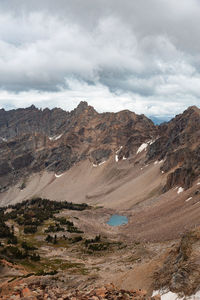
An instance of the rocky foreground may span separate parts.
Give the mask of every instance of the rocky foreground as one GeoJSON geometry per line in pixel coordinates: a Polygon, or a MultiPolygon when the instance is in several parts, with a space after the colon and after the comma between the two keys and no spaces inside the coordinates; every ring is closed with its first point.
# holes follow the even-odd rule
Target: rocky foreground
{"type": "Polygon", "coordinates": [[[117,289],[114,285],[110,284],[100,288],[96,288],[80,290],[77,289],[72,291],[67,291],[66,289],[62,289],[58,287],[45,286],[44,282],[39,281],[33,284],[27,284],[22,282],[15,286],[14,290],[11,294],[2,296],[1,297],[2,300],[11,299],[15,300],[20,299],[40,300],[44,299],[48,300],[52,299],[59,300],[98,300],[111,299],[116,300],[114,299],[126,300],[130,299],[141,300],[158,300],[162,298],[158,295],[151,297],[147,296],[146,292],[142,290],[133,290],[129,291],[121,289],[117,289]]]}
{"type": "MultiPolygon", "coordinates": [[[[152,259],[141,257],[141,260],[129,262],[129,264],[132,268],[127,268],[125,272],[121,272],[121,277],[115,285],[111,284],[106,284],[106,282],[113,282],[114,276],[113,272],[107,280],[98,274],[88,272],[83,274],[74,270],[67,270],[55,272],[31,273],[27,273],[26,269],[21,265],[19,260],[13,263],[11,263],[6,260],[1,260],[0,271],[0,299],[4,300],[27,299],[37,300],[47,299],[45,300],[57,299],[62,300],[66,299],[81,300],[88,300],[119,299],[123,300],[130,299],[157,300],[162,299],[158,292],[154,293],[155,296],[150,296],[153,291],[170,291],[169,294],[173,296],[180,295],[180,299],[200,299],[196,295],[200,289],[200,274],[199,261],[200,255],[199,251],[200,235],[200,228],[184,235],[179,242],[174,243],[164,252],[160,256],[157,254],[155,269],[152,268],[152,259]],[[147,277],[151,278],[151,287],[146,291],[142,289],[133,289],[137,282],[134,273],[138,273],[138,268],[142,268],[142,287],[147,281],[147,277]],[[120,284],[126,277],[131,283],[130,288],[124,287],[120,284]]],[[[92,264],[92,255],[86,265],[92,264]]],[[[125,249],[124,254],[129,250],[125,249]]],[[[166,299],[176,299],[176,297],[166,299]]],[[[104,256],[107,256],[105,251],[104,256]]]]}

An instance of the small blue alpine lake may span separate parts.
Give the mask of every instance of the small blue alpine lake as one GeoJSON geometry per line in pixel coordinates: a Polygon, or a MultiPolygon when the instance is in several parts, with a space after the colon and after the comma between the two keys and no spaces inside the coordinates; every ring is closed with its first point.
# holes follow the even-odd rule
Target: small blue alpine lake
{"type": "Polygon", "coordinates": [[[116,215],[112,215],[107,223],[108,225],[113,226],[118,226],[123,225],[128,223],[128,218],[125,216],[116,215]]]}

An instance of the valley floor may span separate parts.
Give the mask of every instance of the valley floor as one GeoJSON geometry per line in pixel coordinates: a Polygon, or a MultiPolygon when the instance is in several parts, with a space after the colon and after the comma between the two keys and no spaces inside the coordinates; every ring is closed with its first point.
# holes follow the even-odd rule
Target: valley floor
{"type": "MultiPolygon", "coordinates": [[[[135,165],[135,161],[127,160],[117,163],[111,159],[102,165],[95,167],[88,161],[82,162],[63,174],[57,174],[44,172],[28,178],[24,188],[20,189],[18,184],[0,195],[1,205],[19,203],[28,198],[40,197],[58,201],[65,200],[80,203],[86,202],[93,208],[80,211],[63,209],[57,214],[55,218],[64,218],[72,223],[82,233],[56,232],[57,242],[54,244],[45,240],[47,236],[46,229],[55,223],[55,219],[46,220],[36,233],[23,235],[22,228],[16,222],[8,221],[7,226],[14,226],[15,233],[19,241],[25,240],[38,248],[37,252],[41,257],[40,261],[32,262],[25,260],[18,261],[14,264],[4,259],[0,267],[0,293],[1,299],[15,299],[27,291],[36,291],[35,297],[31,294],[32,299],[49,299],[55,299],[62,298],[62,294],[73,293],[76,289],[88,291],[112,283],[118,290],[123,289],[127,290],[138,289],[146,290],[146,297],[150,297],[155,290],[166,289],[186,295],[194,295],[200,288],[200,255],[199,234],[200,216],[199,181],[186,191],[182,190],[178,187],[172,189],[166,193],[162,193],[162,189],[166,180],[166,175],[161,173],[160,169],[162,162],[145,165],[144,158],[141,153],[139,163],[135,165]],[[115,227],[106,224],[112,214],[125,215],[128,219],[128,224],[115,227]],[[86,240],[92,240],[100,235],[100,242],[90,242],[88,247],[86,240]]],[[[72,297],[63,299],[77,299],[72,297]]],[[[104,298],[108,299],[121,299],[119,298],[104,298]]]]}
{"type": "MultiPolygon", "coordinates": [[[[193,234],[191,233],[186,239],[187,243],[184,248],[180,251],[180,245],[184,243],[184,237],[182,243],[180,239],[160,241],[146,241],[142,239],[135,239],[133,234],[130,234],[130,228],[131,224],[113,227],[106,224],[110,215],[114,213],[114,210],[97,207],[91,209],[80,211],[63,210],[58,214],[56,214],[56,218],[65,218],[73,222],[76,227],[82,232],[83,240],[72,243],[67,240],[62,240],[62,235],[65,233],[67,238],[77,236],[77,235],[64,232],[58,232],[57,237],[58,243],[54,244],[45,242],[46,233],[44,232],[52,223],[51,219],[43,224],[35,234],[28,234],[22,237],[28,243],[37,246],[41,261],[32,263],[26,260],[18,261],[17,265],[4,261],[1,266],[1,275],[0,280],[1,284],[0,299],[18,299],[16,295],[21,295],[29,292],[31,297],[35,294],[35,298],[25,298],[28,299],[49,299],[57,299],[58,295],[61,299],[63,294],[67,295],[71,293],[76,289],[87,292],[104,286],[111,282],[117,290],[128,290],[139,289],[146,290],[148,298],[151,296],[153,291],[164,287],[173,289],[173,276],[177,276],[177,288],[176,292],[180,292],[184,284],[185,288],[185,294],[194,294],[200,283],[200,276],[199,269],[193,275],[186,273],[183,279],[178,278],[178,274],[185,270],[185,264],[193,269],[195,263],[198,269],[199,267],[200,256],[199,247],[199,229],[193,234]],[[97,234],[101,236],[101,243],[109,243],[109,247],[100,251],[89,251],[85,246],[85,240],[93,239],[97,234]],[[173,269],[174,260],[178,267],[177,271],[173,269]],[[190,255],[186,259],[184,256],[184,251],[190,255]],[[171,267],[171,275],[167,272],[171,267]],[[180,264],[176,261],[179,256],[180,264]],[[50,273],[56,271],[56,274],[50,273]],[[159,273],[159,281],[157,278],[159,273]]],[[[15,224],[15,232],[18,238],[22,236],[21,227],[15,224]]],[[[72,297],[63,299],[77,299],[72,297]]]]}

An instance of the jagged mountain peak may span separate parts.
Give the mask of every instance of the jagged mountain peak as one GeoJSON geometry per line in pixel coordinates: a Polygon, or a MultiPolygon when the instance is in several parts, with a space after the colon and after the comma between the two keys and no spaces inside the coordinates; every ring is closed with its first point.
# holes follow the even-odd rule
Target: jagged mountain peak
{"type": "Polygon", "coordinates": [[[84,110],[88,108],[89,106],[87,102],[85,101],[81,101],[77,106],[76,110],[77,109],[84,110]]]}
{"type": "Polygon", "coordinates": [[[84,113],[92,115],[90,114],[97,114],[96,110],[85,101],[81,101],[78,105],[73,111],[76,115],[80,115],[84,113]]]}
{"type": "Polygon", "coordinates": [[[184,112],[191,111],[196,112],[200,114],[200,109],[196,106],[192,106],[188,107],[188,109],[184,112]]]}
{"type": "Polygon", "coordinates": [[[200,116],[200,109],[196,106],[191,106],[187,108],[183,113],[179,114],[168,123],[172,122],[173,124],[174,120],[187,119],[187,121],[191,120],[189,119],[194,120],[193,118],[196,114],[197,117],[200,116]]]}
{"type": "Polygon", "coordinates": [[[32,109],[33,110],[37,109],[35,105],[33,103],[31,106],[26,109],[32,109]]]}

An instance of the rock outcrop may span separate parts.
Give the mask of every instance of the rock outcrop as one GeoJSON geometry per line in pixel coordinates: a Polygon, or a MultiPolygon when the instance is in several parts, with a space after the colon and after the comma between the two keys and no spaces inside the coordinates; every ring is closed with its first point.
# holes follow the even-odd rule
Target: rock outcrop
{"type": "Polygon", "coordinates": [[[155,283],[155,289],[160,290],[169,290],[174,292],[178,294],[182,292],[182,296],[188,296],[193,295],[199,290],[200,284],[199,252],[200,236],[200,232],[199,227],[198,229],[185,233],[182,237],[180,241],[169,250],[163,265],[154,275],[155,283]]]}
{"type": "Polygon", "coordinates": [[[32,278],[32,283],[27,283],[24,281],[17,282],[14,284],[12,284],[12,292],[9,291],[8,294],[4,294],[4,288],[0,293],[1,299],[3,300],[14,299],[12,300],[23,299],[28,299],[32,300],[43,299],[49,300],[53,299],[66,300],[104,300],[108,299],[113,300],[126,300],[130,299],[134,300],[159,300],[162,298],[158,295],[150,297],[147,295],[146,291],[142,290],[135,290],[127,291],[129,290],[120,289],[111,284],[101,287],[90,287],[79,289],[81,288],[68,289],[64,286],[60,287],[58,283],[56,287],[56,285],[53,278],[39,278],[39,276],[36,280],[32,278]]]}
{"type": "Polygon", "coordinates": [[[195,179],[199,177],[200,171],[200,110],[196,107],[192,106],[187,109],[183,114],[178,115],[168,123],[163,124],[158,127],[159,137],[153,144],[149,146],[147,156],[149,161],[157,159],[158,160],[164,160],[164,163],[160,170],[165,173],[169,173],[167,179],[166,185],[163,191],[166,191],[175,186],[182,186],[187,189],[191,186],[195,179]]]}

